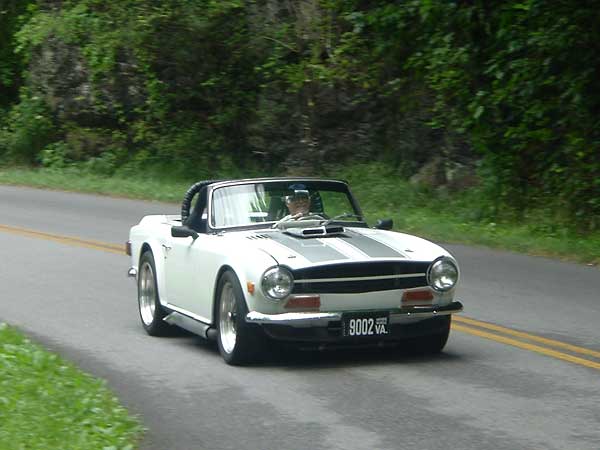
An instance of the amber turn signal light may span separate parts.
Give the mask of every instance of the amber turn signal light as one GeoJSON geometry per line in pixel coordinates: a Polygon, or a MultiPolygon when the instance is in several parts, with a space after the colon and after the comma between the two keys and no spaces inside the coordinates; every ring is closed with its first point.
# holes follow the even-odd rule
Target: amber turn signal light
{"type": "Polygon", "coordinates": [[[415,291],[406,291],[403,293],[402,300],[404,302],[424,302],[433,300],[433,293],[429,290],[417,290],[415,291]]]}
{"type": "Polygon", "coordinates": [[[303,308],[309,309],[320,308],[321,304],[319,295],[296,295],[298,296],[293,296],[287,301],[286,308],[289,309],[303,308]]]}

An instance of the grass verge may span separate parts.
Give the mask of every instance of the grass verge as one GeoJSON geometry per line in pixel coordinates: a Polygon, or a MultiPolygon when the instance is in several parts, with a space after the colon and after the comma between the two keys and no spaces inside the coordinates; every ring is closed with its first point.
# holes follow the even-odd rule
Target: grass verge
{"type": "MultiPolygon", "coordinates": [[[[550,215],[530,215],[522,218],[491,221],[484,218],[476,193],[468,192],[456,195],[446,195],[417,189],[404,180],[398,179],[390,170],[379,164],[373,163],[339,169],[326,175],[348,180],[355,196],[359,199],[369,223],[374,223],[377,218],[394,218],[395,229],[440,242],[481,245],[536,255],[555,257],[593,265],[600,265],[600,233],[582,235],[568,226],[558,224],[550,215]]],[[[185,191],[194,180],[173,179],[163,172],[157,171],[145,176],[139,175],[102,176],[91,174],[76,167],[70,167],[62,170],[19,168],[0,168],[0,183],[67,190],[142,199],[180,202],[185,191]]],[[[228,177],[222,174],[214,174],[214,178],[228,177]]]]}
{"type": "Polygon", "coordinates": [[[479,201],[477,191],[466,192],[452,195],[424,191],[411,186],[407,181],[380,174],[385,172],[381,166],[369,165],[339,173],[339,177],[348,180],[355,196],[359,199],[369,223],[375,223],[377,218],[393,218],[395,230],[418,235],[425,238],[440,242],[479,245],[534,255],[552,257],[596,266],[600,264],[600,232],[582,234],[568,225],[555,220],[549,211],[532,209],[528,214],[520,218],[511,218],[508,214],[506,219],[491,221],[482,210],[487,207],[479,201]]]}
{"type": "Polygon", "coordinates": [[[0,449],[134,449],[141,434],[141,427],[137,420],[131,418],[103,382],[83,373],[57,356],[44,350],[7,325],[0,322],[0,449]]]}

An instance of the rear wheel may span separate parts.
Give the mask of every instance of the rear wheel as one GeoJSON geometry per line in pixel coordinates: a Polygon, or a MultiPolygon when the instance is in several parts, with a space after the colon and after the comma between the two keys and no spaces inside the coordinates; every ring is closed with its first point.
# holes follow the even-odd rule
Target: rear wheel
{"type": "Polygon", "coordinates": [[[261,348],[260,330],[254,325],[246,323],[245,318],[248,311],[241,286],[237,277],[232,271],[225,271],[219,280],[217,291],[217,303],[216,320],[218,332],[218,346],[221,354],[226,363],[233,365],[238,365],[251,362],[259,357],[261,348]]]}
{"type": "Polygon", "coordinates": [[[163,336],[169,333],[170,326],[162,320],[167,315],[160,304],[156,274],[155,263],[153,255],[151,251],[145,251],[140,259],[140,266],[138,280],[138,303],[140,318],[145,331],[152,336],[163,336]]]}

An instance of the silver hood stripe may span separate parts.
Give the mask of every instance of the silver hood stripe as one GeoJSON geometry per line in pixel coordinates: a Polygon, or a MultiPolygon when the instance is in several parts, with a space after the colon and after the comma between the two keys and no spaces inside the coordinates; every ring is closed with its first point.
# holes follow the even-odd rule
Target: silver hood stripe
{"type": "Polygon", "coordinates": [[[376,239],[356,231],[347,229],[343,235],[334,237],[306,238],[296,237],[277,231],[267,233],[269,239],[257,240],[266,251],[278,249],[272,256],[281,263],[291,257],[302,266],[306,264],[317,264],[347,261],[362,261],[386,259],[407,259],[406,255],[384,243],[376,239]],[[282,252],[287,256],[281,261],[282,252]]]}
{"type": "Polygon", "coordinates": [[[409,255],[395,246],[389,244],[384,241],[386,240],[382,240],[382,236],[380,236],[376,234],[369,234],[368,236],[362,235],[368,238],[378,242],[381,244],[391,248],[395,251],[397,252],[405,258],[410,259],[409,255]]]}
{"type": "Polygon", "coordinates": [[[321,242],[330,246],[348,258],[354,260],[361,260],[370,259],[368,255],[354,246],[342,239],[333,237],[328,238],[319,239],[321,242]]]}
{"type": "Polygon", "coordinates": [[[319,239],[305,239],[293,237],[283,233],[276,232],[269,235],[273,241],[286,247],[295,253],[301,255],[312,263],[316,263],[337,260],[347,260],[348,257],[331,246],[319,239]]]}
{"type": "Polygon", "coordinates": [[[371,258],[406,258],[406,255],[383,243],[375,239],[352,230],[348,230],[344,233],[348,236],[339,237],[343,240],[371,258]]]}

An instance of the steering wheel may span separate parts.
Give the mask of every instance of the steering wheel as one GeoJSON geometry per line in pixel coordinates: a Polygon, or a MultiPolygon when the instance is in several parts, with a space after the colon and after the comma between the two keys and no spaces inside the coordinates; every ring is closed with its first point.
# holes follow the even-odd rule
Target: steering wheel
{"type": "Polygon", "coordinates": [[[309,214],[298,218],[297,220],[299,221],[308,220],[326,220],[325,218],[320,215],[316,214],[309,214]]]}

